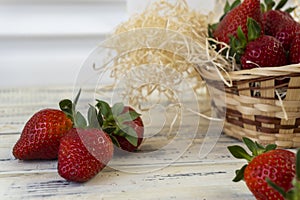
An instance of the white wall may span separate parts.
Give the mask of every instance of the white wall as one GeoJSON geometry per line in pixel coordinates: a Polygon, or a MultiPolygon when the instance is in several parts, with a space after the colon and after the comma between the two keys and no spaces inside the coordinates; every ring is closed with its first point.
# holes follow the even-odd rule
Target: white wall
{"type": "Polygon", "coordinates": [[[20,86],[73,84],[76,78],[77,73],[82,63],[92,49],[106,37],[113,29],[118,24],[126,19],[126,0],[32,0],[0,0],[0,87],[20,86]]]}
{"type": "MultiPolygon", "coordinates": [[[[82,63],[92,50],[108,36],[111,31],[121,22],[127,19],[126,0],[0,0],[0,87],[11,87],[45,85],[54,85],[73,84],[82,63]]],[[[204,8],[211,7],[215,0],[187,0],[190,1],[201,1],[204,8]]],[[[145,0],[131,0],[136,2],[145,0]]]]}

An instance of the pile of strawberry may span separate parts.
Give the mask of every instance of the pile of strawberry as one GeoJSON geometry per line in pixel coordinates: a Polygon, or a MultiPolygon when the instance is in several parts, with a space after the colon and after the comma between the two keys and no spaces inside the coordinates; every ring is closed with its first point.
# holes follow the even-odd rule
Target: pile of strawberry
{"type": "Polygon", "coordinates": [[[114,152],[114,146],[130,152],[136,151],[141,144],[143,139],[144,128],[142,120],[139,114],[132,108],[128,106],[124,106],[123,103],[115,103],[112,107],[104,101],[98,100],[95,106],[90,105],[87,117],[87,121],[82,114],[75,109],[80,93],[80,91],[73,102],[67,99],[61,101],[59,104],[61,110],[55,109],[43,109],[33,115],[26,124],[19,139],[13,148],[13,154],[17,159],[24,160],[47,160],[58,159],[58,171],[59,175],[67,180],[77,182],[86,182],[98,174],[108,163],[112,159],[114,152]]]}
{"type": "Polygon", "coordinates": [[[226,4],[223,15],[218,23],[209,26],[209,35],[218,41],[230,45],[230,54],[235,57],[236,61],[240,65],[242,69],[248,69],[260,67],[273,67],[286,65],[300,63],[300,23],[294,20],[290,13],[296,8],[289,8],[284,11],[281,10],[288,0],[282,0],[275,6],[276,3],[272,0],[265,0],[263,5],[259,0],[244,0],[241,4],[240,0],[236,0],[232,5],[226,4]]]}
{"type": "Polygon", "coordinates": [[[244,180],[249,189],[258,200],[300,200],[300,148],[296,154],[286,149],[275,149],[278,147],[273,144],[268,145],[265,147],[247,138],[243,138],[243,141],[251,152],[250,155],[243,147],[236,145],[227,147],[234,157],[240,159],[245,159],[249,162],[240,169],[236,171],[236,177],[232,180],[236,182],[244,180]]]}

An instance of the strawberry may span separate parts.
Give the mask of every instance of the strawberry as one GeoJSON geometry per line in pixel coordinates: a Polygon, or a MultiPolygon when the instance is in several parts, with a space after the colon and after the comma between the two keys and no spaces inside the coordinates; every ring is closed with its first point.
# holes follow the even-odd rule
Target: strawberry
{"type": "Polygon", "coordinates": [[[89,180],[98,174],[108,163],[111,159],[113,155],[113,144],[109,136],[104,132],[98,129],[92,128],[72,128],[61,140],[58,157],[58,171],[59,175],[69,181],[80,182],[85,182],[89,180]]]}
{"type": "MultiPolygon", "coordinates": [[[[237,37],[237,32],[238,27],[241,27],[241,29],[246,35],[247,36],[248,35],[247,24],[247,18],[251,18],[258,22],[260,26],[264,25],[262,23],[262,15],[260,7],[260,0],[244,0],[241,4],[237,4],[240,2],[238,1],[234,2],[232,6],[228,6],[228,3],[224,10],[225,14],[217,25],[214,25],[212,33],[213,37],[219,41],[222,42],[229,44],[231,35],[232,36],[237,37]]],[[[263,31],[263,29],[260,30],[263,31]]]]}
{"type": "Polygon", "coordinates": [[[71,119],[67,117],[63,111],[55,109],[43,109],[34,114],[25,125],[23,130],[19,139],[13,148],[13,155],[18,159],[24,160],[43,159],[56,159],[58,154],[59,143],[61,138],[67,131],[71,129],[73,124],[71,119]]]}
{"type": "Polygon", "coordinates": [[[229,150],[235,158],[242,159],[246,159],[248,162],[248,164],[244,165],[241,169],[236,171],[236,177],[232,180],[236,182],[244,180],[246,184],[249,189],[258,200],[277,199],[282,200],[284,199],[279,192],[274,189],[267,184],[267,179],[273,182],[281,187],[286,192],[290,190],[293,186],[292,181],[295,175],[296,162],[296,158],[295,153],[287,150],[281,149],[276,149],[276,145],[270,144],[265,147],[247,138],[243,138],[243,140],[246,145],[252,153],[250,156],[242,147],[236,145],[228,147],[229,150]]]}
{"type": "Polygon", "coordinates": [[[58,157],[58,166],[57,166],[59,175],[69,181],[80,182],[86,182],[98,174],[108,163],[112,158],[114,150],[112,141],[107,133],[101,129],[100,124],[101,122],[96,108],[90,105],[88,112],[88,122],[79,111],[75,111],[75,105],[68,101],[63,101],[61,104],[66,113],[73,113],[74,119],[74,127],[62,137],[59,148],[58,157]]]}
{"type": "Polygon", "coordinates": [[[285,51],[280,42],[275,38],[271,36],[261,35],[261,28],[259,24],[254,20],[252,18],[248,18],[247,21],[248,36],[246,36],[239,26],[237,30],[237,37],[231,37],[230,43],[231,49],[231,55],[237,56],[236,57],[237,62],[241,64],[242,69],[249,69],[257,67],[267,67],[282,66],[287,64],[287,59],[285,51]]]}
{"type": "Polygon", "coordinates": [[[290,50],[289,53],[289,63],[291,64],[295,64],[300,63],[300,31],[294,38],[291,44],[290,50]]]}
{"type": "Polygon", "coordinates": [[[295,7],[286,9],[285,11],[279,10],[286,4],[287,0],[281,0],[275,8],[275,10],[272,10],[272,8],[275,4],[275,2],[273,1],[266,1],[267,7],[267,11],[263,13],[263,21],[265,29],[265,34],[273,36],[281,42],[286,51],[288,51],[290,47],[290,45],[296,33],[300,31],[300,24],[294,20],[292,16],[289,13],[295,9],[295,7]]]}
{"type": "Polygon", "coordinates": [[[110,136],[115,145],[126,151],[131,152],[136,151],[139,147],[143,141],[144,127],[142,120],[139,114],[132,108],[128,106],[125,106],[121,103],[117,103],[110,107],[107,103],[103,101],[97,100],[96,106],[99,110],[99,116],[101,116],[101,126],[105,132],[107,132],[110,136]]]}
{"type": "Polygon", "coordinates": [[[300,32],[300,24],[290,17],[285,14],[281,12],[272,10],[273,11],[268,11],[265,15],[266,20],[266,24],[265,27],[269,27],[266,31],[267,34],[273,36],[281,42],[284,48],[288,51],[290,47],[290,45],[297,32],[300,32]]]}
{"type": "MultiPolygon", "coordinates": [[[[136,134],[138,139],[137,142],[137,144],[135,145],[131,143],[125,138],[117,134],[115,134],[115,136],[121,148],[126,151],[133,152],[137,150],[141,144],[143,140],[144,126],[141,117],[137,117],[137,118],[133,120],[134,119],[124,122],[124,125],[126,125],[132,128],[136,134]]],[[[124,108],[121,114],[129,114],[129,112],[135,112],[133,108],[126,106],[124,106],[124,108]]]]}
{"type": "Polygon", "coordinates": [[[292,182],[293,186],[293,188],[292,188],[286,192],[286,190],[278,185],[277,185],[269,179],[267,179],[267,183],[282,195],[283,198],[287,200],[300,200],[300,149],[298,149],[296,157],[296,175],[292,182]]]}
{"type": "Polygon", "coordinates": [[[58,155],[58,151],[61,138],[73,127],[74,123],[75,111],[75,107],[79,98],[81,91],[80,89],[73,103],[70,99],[65,99],[59,102],[59,106],[61,110],[53,109],[44,109],[34,114],[29,120],[26,124],[21,134],[21,136],[13,148],[13,155],[17,158],[23,160],[46,159],[56,159],[58,155]]]}
{"type": "Polygon", "coordinates": [[[242,66],[243,69],[247,69],[259,67],[271,67],[282,66],[287,64],[287,60],[285,51],[281,43],[275,38],[271,36],[263,35],[257,39],[248,43],[241,58],[241,62],[242,66]]]}
{"type": "Polygon", "coordinates": [[[286,21],[288,22],[292,20],[293,22],[293,20],[292,16],[288,13],[280,10],[271,10],[264,13],[263,14],[263,21],[266,35],[270,35],[275,36],[276,32],[278,31],[279,27],[278,25],[286,21]]]}

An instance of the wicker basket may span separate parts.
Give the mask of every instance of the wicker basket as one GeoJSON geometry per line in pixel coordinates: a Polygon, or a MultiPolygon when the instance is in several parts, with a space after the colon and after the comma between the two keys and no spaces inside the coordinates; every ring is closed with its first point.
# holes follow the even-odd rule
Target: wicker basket
{"type": "Polygon", "coordinates": [[[241,139],[243,137],[247,137],[264,144],[268,144],[273,143],[277,144],[279,148],[293,148],[300,147],[300,64],[280,67],[260,68],[230,72],[228,77],[232,80],[232,87],[225,86],[226,98],[226,120],[224,128],[224,133],[235,138],[241,139]]]}

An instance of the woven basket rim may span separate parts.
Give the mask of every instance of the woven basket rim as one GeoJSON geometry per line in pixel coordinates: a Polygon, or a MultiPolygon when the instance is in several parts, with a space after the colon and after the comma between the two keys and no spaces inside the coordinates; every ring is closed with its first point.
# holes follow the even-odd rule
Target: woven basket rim
{"type": "Polygon", "coordinates": [[[256,68],[245,70],[234,71],[228,72],[228,75],[224,74],[224,78],[227,80],[237,81],[242,80],[256,79],[262,77],[269,77],[271,76],[276,77],[280,77],[289,76],[295,74],[300,74],[300,63],[296,64],[294,64],[276,67],[268,67],[256,68]]]}

